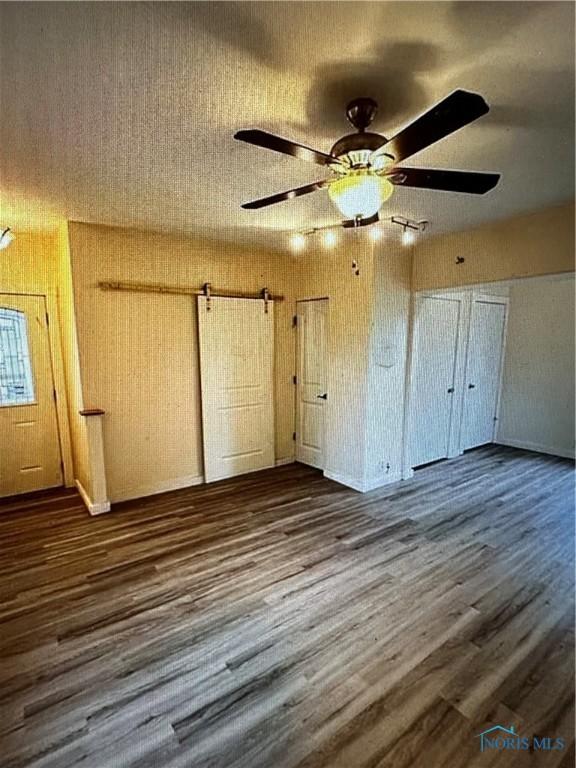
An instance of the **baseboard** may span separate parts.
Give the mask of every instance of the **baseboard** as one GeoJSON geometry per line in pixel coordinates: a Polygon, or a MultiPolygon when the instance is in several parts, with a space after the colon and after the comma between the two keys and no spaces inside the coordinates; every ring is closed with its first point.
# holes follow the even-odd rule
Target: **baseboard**
{"type": "Polygon", "coordinates": [[[278,466],[290,464],[295,462],[295,457],[289,457],[285,458],[277,459],[275,461],[275,465],[278,466]]]}
{"type": "Polygon", "coordinates": [[[375,478],[369,479],[364,482],[364,491],[367,492],[388,485],[399,482],[403,479],[401,471],[393,474],[388,473],[375,478]]]}
{"type": "Polygon", "coordinates": [[[328,470],[324,470],[323,475],[327,478],[336,482],[360,492],[364,492],[363,487],[363,483],[357,479],[350,476],[343,475],[339,473],[335,473],[328,470]]]}
{"type": "Polygon", "coordinates": [[[494,440],[495,444],[546,454],[564,458],[575,459],[575,454],[574,450],[549,446],[528,441],[522,441],[502,439],[494,440]]]}
{"type": "Polygon", "coordinates": [[[324,470],[325,477],[359,492],[364,493],[386,485],[401,481],[402,477],[401,473],[388,474],[367,480],[360,480],[356,478],[337,473],[324,470]]]}
{"type": "Polygon", "coordinates": [[[95,516],[96,515],[102,514],[110,511],[110,501],[97,503],[93,502],[84,488],[80,481],[76,478],[75,485],[82,499],[90,514],[95,516]]]}
{"type": "Polygon", "coordinates": [[[115,503],[163,493],[197,485],[204,483],[204,475],[194,475],[192,476],[184,476],[148,485],[143,485],[134,487],[113,495],[112,502],[115,503]]]}

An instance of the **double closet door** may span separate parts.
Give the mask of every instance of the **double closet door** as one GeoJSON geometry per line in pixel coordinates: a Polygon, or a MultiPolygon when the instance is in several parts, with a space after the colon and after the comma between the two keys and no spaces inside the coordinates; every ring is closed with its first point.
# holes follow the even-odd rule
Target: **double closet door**
{"type": "Polygon", "coordinates": [[[499,297],[491,297],[468,293],[457,293],[434,296],[421,296],[416,298],[412,344],[412,352],[407,430],[407,449],[409,466],[414,467],[459,454],[464,450],[493,441],[498,407],[506,315],[506,300],[499,297]]]}

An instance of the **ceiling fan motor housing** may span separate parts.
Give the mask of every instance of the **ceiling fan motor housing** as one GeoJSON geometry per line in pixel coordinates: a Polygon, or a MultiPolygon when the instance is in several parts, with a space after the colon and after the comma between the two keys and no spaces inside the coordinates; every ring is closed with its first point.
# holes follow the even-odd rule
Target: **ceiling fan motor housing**
{"type": "Polygon", "coordinates": [[[387,141],[386,137],[376,133],[366,132],[347,135],[341,138],[335,143],[329,153],[336,158],[352,151],[365,150],[373,151],[384,145],[387,141]]]}
{"type": "Polygon", "coordinates": [[[373,121],[377,112],[377,103],[374,99],[367,97],[362,97],[352,100],[347,106],[346,111],[347,117],[350,122],[358,131],[363,132],[373,121]]]}

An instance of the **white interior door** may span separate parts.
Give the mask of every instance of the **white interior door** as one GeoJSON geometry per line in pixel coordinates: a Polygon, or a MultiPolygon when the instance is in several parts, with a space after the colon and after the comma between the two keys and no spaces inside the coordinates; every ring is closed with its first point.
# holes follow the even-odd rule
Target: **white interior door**
{"type": "Polygon", "coordinates": [[[273,329],[274,321],[273,302],[268,302],[266,313],[263,301],[247,299],[211,297],[209,301],[203,296],[198,296],[199,346],[200,350],[204,463],[205,481],[209,482],[273,466],[275,461],[274,444],[273,366],[273,329]]]}
{"type": "Polygon", "coordinates": [[[464,399],[461,438],[462,450],[492,442],[494,436],[496,412],[499,394],[506,311],[506,304],[474,300],[471,307],[470,326],[464,390],[464,399]]]}
{"type": "Polygon", "coordinates": [[[297,382],[296,387],[297,409],[296,460],[321,469],[324,469],[325,411],[328,397],[326,380],[327,328],[328,299],[297,302],[297,382]]]}
{"type": "Polygon", "coordinates": [[[460,317],[462,302],[456,299],[429,297],[418,297],[416,301],[411,373],[409,432],[409,448],[410,466],[416,466],[447,457],[450,451],[450,443],[455,397],[455,387],[458,357],[460,317]]]}
{"type": "Polygon", "coordinates": [[[0,294],[0,497],[62,485],[63,481],[59,438],[45,301],[42,296],[17,296],[0,294]]]}

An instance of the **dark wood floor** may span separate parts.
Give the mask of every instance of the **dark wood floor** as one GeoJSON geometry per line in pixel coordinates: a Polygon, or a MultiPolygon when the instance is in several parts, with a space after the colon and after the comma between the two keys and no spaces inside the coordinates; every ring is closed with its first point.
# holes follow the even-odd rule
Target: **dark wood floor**
{"type": "Polygon", "coordinates": [[[573,463],[493,446],[419,471],[413,480],[361,496],[300,465],[287,466],[233,480],[118,505],[110,515],[90,519],[74,492],[60,490],[1,506],[0,764],[5,768],[127,768],[466,768],[574,765],[573,463]],[[494,724],[513,725],[522,736],[563,736],[566,750],[544,753],[480,751],[477,733],[494,724]]]}

